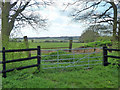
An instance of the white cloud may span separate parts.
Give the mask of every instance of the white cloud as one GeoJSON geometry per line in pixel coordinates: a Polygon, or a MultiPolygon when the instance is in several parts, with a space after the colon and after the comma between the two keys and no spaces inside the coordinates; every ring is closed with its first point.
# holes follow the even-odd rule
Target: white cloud
{"type": "Polygon", "coordinates": [[[29,37],[45,37],[49,36],[51,37],[55,36],[53,37],[64,36],[80,36],[82,32],[85,29],[83,28],[82,27],[83,24],[81,23],[77,24],[79,23],[75,23],[71,22],[71,18],[66,15],[66,12],[62,12],[62,13],[59,11],[63,10],[64,7],[62,6],[62,2],[66,2],[71,1],[73,0],[59,0],[59,1],[57,0],[56,6],[49,6],[45,8],[41,9],[43,10],[38,10],[34,11],[34,13],[38,13],[44,17],[42,18],[46,18],[47,17],[50,23],[50,28],[49,26],[48,31],[42,30],[38,30],[38,32],[36,32],[31,28],[28,27],[24,28],[21,29],[23,35],[22,37],[26,35],[29,37]]]}

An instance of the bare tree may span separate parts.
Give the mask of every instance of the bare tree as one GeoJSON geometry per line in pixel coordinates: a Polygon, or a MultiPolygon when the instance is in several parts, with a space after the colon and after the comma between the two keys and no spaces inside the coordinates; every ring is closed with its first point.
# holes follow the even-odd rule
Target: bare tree
{"type": "MultiPolygon", "coordinates": [[[[66,9],[71,6],[73,7],[74,5],[74,7],[71,14],[70,15],[73,19],[74,21],[78,21],[83,20],[81,21],[85,20],[88,21],[93,24],[99,24],[101,23],[106,24],[104,23],[111,24],[113,27],[112,31],[113,33],[113,46],[116,45],[118,46],[116,48],[120,49],[120,0],[76,0],[72,3],[68,3],[66,4],[66,8],[64,9],[66,9]]],[[[118,52],[119,57],[120,56],[120,52],[118,52]]]]}
{"type": "Polygon", "coordinates": [[[118,22],[118,18],[117,14],[118,15],[117,11],[119,7],[118,6],[120,3],[120,1],[116,0],[77,0],[72,3],[68,3],[66,6],[66,9],[72,5],[73,7],[74,5],[74,7],[71,14],[70,15],[73,19],[73,20],[77,21],[84,20],[90,21],[88,22],[96,24],[100,23],[104,23],[111,24],[113,25],[113,36],[118,39],[118,28],[117,26],[118,22]],[[84,7],[83,5],[84,3],[84,7]],[[81,6],[82,4],[82,8],[81,6]]]}
{"type": "Polygon", "coordinates": [[[2,38],[2,45],[5,47],[7,45],[11,31],[14,29],[25,25],[28,24],[34,28],[35,30],[36,26],[35,25],[39,26],[41,28],[45,28],[47,24],[47,19],[41,18],[42,17],[38,14],[35,14],[33,13],[35,9],[38,10],[40,10],[38,9],[42,6],[50,5],[54,2],[46,0],[35,1],[37,0],[35,0],[9,0],[10,1],[7,0],[3,0],[2,5],[2,9],[1,7],[2,12],[1,17],[2,15],[2,28],[1,26],[2,30],[1,28],[2,38]],[[32,8],[34,8],[33,12],[32,10],[31,7],[32,8]]]}

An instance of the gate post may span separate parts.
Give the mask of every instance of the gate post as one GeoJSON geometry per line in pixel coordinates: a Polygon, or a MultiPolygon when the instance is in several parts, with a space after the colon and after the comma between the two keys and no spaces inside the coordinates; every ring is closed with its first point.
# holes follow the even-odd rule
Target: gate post
{"type": "MultiPolygon", "coordinates": [[[[24,36],[24,42],[26,49],[29,49],[29,45],[27,36],[24,36]]],[[[31,57],[31,53],[32,52],[28,51],[27,52],[28,57],[31,57]]]]}
{"type": "Polygon", "coordinates": [[[73,38],[71,36],[69,39],[69,52],[72,52],[72,46],[73,38]]]}
{"type": "Polygon", "coordinates": [[[106,48],[107,50],[107,46],[104,46],[103,49],[103,64],[104,66],[108,66],[108,61],[107,52],[106,48]]]}
{"type": "Polygon", "coordinates": [[[5,60],[6,62],[5,53],[5,48],[4,46],[2,51],[3,59],[3,77],[6,78],[6,65],[5,60]]]}
{"type": "Polygon", "coordinates": [[[38,70],[40,71],[41,58],[41,47],[39,46],[37,46],[37,60],[38,70]]]}

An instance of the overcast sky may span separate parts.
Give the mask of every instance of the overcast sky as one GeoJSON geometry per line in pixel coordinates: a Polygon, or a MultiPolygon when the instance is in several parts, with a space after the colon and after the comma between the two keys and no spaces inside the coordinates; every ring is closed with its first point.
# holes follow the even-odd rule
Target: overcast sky
{"type": "MultiPolygon", "coordinates": [[[[72,2],[72,0],[55,0],[56,4],[51,6],[47,6],[46,8],[41,8],[40,10],[33,8],[30,9],[34,10],[34,13],[38,13],[44,17],[42,18],[46,18],[47,17],[49,21],[48,20],[49,28],[48,26],[47,30],[36,29],[38,30],[36,31],[32,29],[34,28],[27,26],[25,27],[20,29],[18,33],[17,31],[17,35],[14,36],[18,37],[22,37],[24,36],[33,37],[52,37],[67,36],[80,36],[85,28],[87,28],[88,25],[89,27],[89,25],[82,21],[79,23],[72,22],[70,17],[68,17],[68,14],[70,13],[66,12],[70,10],[70,7],[69,9],[67,8],[63,13],[62,9],[63,10],[66,8],[62,5],[64,1],[65,2],[72,2]]],[[[82,5],[78,7],[80,8],[81,6],[81,8],[84,7],[82,5]]],[[[103,10],[104,10],[104,8],[100,9],[103,10]]]]}
{"type": "MultiPolygon", "coordinates": [[[[80,36],[83,31],[84,30],[86,25],[82,23],[79,23],[71,22],[71,18],[69,17],[68,16],[67,10],[63,12],[63,11],[60,10],[64,10],[65,7],[62,6],[62,2],[65,0],[60,0],[58,1],[57,1],[56,5],[52,6],[49,6],[45,8],[43,8],[40,10],[38,10],[38,9],[34,12],[39,13],[44,17],[47,17],[49,21],[49,23],[48,21],[49,27],[47,29],[49,30],[42,30],[38,29],[37,31],[33,30],[32,28],[27,26],[23,28],[21,28],[20,32],[17,33],[20,33],[15,36],[20,37],[26,36],[31,37],[52,37],[67,36],[80,36]]],[[[67,0],[66,1],[67,3],[67,0]]]]}

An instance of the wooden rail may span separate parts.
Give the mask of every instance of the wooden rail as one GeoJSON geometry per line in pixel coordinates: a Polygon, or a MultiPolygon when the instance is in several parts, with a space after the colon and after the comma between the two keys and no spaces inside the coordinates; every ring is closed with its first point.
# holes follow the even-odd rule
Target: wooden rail
{"type": "Polygon", "coordinates": [[[1,50],[3,58],[1,59],[3,59],[1,63],[0,61],[0,64],[3,64],[3,69],[4,70],[0,71],[0,73],[3,73],[3,77],[6,78],[6,72],[10,72],[16,69],[16,70],[20,70],[33,67],[38,67],[39,72],[40,71],[41,57],[41,50],[40,46],[37,46],[37,48],[25,49],[21,49],[9,50],[5,50],[4,46],[2,52],[1,50]],[[37,56],[26,58],[19,59],[11,60],[6,61],[6,53],[9,52],[16,52],[29,51],[34,51],[32,50],[37,50],[37,56]],[[26,66],[16,68],[10,69],[7,70],[6,67],[6,63],[10,63],[22,61],[31,60],[32,59],[37,59],[37,64],[26,66]]]}

